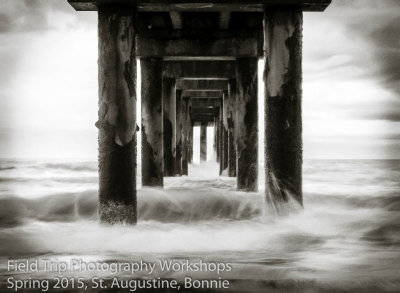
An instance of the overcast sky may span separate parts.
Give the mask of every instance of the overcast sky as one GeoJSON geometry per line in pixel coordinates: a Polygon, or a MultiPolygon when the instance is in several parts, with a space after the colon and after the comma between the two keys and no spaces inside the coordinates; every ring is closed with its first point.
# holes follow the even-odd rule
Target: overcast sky
{"type": "MultiPolygon", "coordinates": [[[[0,0],[0,157],[35,158],[64,158],[68,157],[97,158],[97,130],[94,125],[97,118],[97,12],[76,12],[68,5],[67,0],[0,0]]],[[[304,158],[400,158],[400,0],[333,0],[332,5],[323,13],[304,13],[303,42],[304,57],[303,62],[304,80],[303,89],[304,158]]]]}

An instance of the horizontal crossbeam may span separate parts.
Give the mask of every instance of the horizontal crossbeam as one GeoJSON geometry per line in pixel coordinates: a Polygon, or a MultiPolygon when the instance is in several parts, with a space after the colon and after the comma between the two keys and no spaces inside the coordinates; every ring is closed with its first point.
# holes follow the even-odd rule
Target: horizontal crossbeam
{"type": "Polygon", "coordinates": [[[226,80],[188,80],[178,79],[176,82],[176,89],[189,90],[228,90],[228,81],[226,80]]]}
{"type": "Polygon", "coordinates": [[[215,120],[215,116],[211,115],[203,114],[194,114],[190,117],[193,122],[213,122],[215,120]]]}
{"type": "Polygon", "coordinates": [[[183,90],[182,95],[182,97],[188,97],[205,98],[214,97],[212,98],[219,97],[223,97],[224,92],[220,90],[183,90]]]}
{"type": "Polygon", "coordinates": [[[178,79],[182,78],[189,79],[214,79],[219,80],[228,79],[232,79],[236,78],[236,62],[232,61],[164,61],[163,64],[163,76],[166,77],[178,79]]]}
{"type": "Polygon", "coordinates": [[[211,107],[195,108],[191,108],[190,113],[190,115],[194,115],[198,114],[205,115],[210,115],[214,117],[215,116],[219,113],[219,108],[209,106],[211,107]]]}
{"type": "Polygon", "coordinates": [[[264,6],[278,5],[283,6],[301,6],[304,11],[324,11],[331,2],[331,0],[245,0],[215,0],[213,1],[207,0],[136,0],[67,0],[76,10],[85,11],[94,11],[98,9],[98,6],[114,4],[127,5],[135,7],[140,11],[212,11],[232,11],[253,12],[262,11],[264,6]]]}
{"type": "Polygon", "coordinates": [[[250,36],[223,38],[200,38],[196,39],[190,38],[175,39],[151,38],[141,38],[139,37],[136,43],[136,54],[139,58],[154,57],[197,57],[198,60],[202,57],[220,57],[230,58],[234,57],[238,58],[253,57],[263,57],[263,52],[262,48],[263,44],[261,33],[258,37],[250,36]]]}
{"type": "Polygon", "coordinates": [[[214,107],[221,107],[222,103],[222,99],[210,98],[198,99],[194,98],[196,99],[191,99],[191,107],[193,108],[197,108],[214,107]]]}

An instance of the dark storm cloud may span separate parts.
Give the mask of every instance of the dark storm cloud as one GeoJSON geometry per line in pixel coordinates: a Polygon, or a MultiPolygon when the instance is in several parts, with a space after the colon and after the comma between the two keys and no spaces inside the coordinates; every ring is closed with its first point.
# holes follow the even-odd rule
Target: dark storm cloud
{"type": "Polygon", "coordinates": [[[379,111],[374,111],[364,112],[362,118],[369,120],[384,120],[392,122],[400,122],[400,112],[398,112],[398,109],[391,109],[393,110],[379,111]]]}
{"type": "Polygon", "coordinates": [[[51,24],[48,20],[48,12],[65,12],[67,13],[72,10],[66,0],[51,0],[53,1],[45,0],[0,0],[0,33],[15,32],[19,32],[23,31],[28,32],[46,30],[51,28],[51,24]]]}
{"type": "MultiPolygon", "coordinates": [[[[336,14],[337,19],[347,24],[348,34],[358,38],[362,38],[367,42],[368,46],[363,49],[370,50],[373,60],[366,60],[362,58],[355,58],[361,67],[373,66],[378,79],[382,81],[384,85],[400,96],[400,1],[396,0],[334,0],[334,7],[343,11],[343,14],[336,14]]],[[[363,51],[359,54],[364,57],[363,51]]]]}
{"type": "Polygon", "coordinates": [[[0,12],[0,32],[4,32],[11,31],[12,29],[12,24],[13,20],[11,16],[3,12],[0,12]]]}
{"type": "Polygon", "coordinates": [[[400,114],[399,112],[395,112],[389,113],[391,112],[388,112],[384,113],[381,117],[385,120],[387,120],[395,122],[400,122],[400,114]]]}
{"type": "Polygon", "coordinates": [[[393,122],[400,122],[400,115],[399,108],[396,109],[388,110],[381,113],[377,112],[379,113],[372,114],[368,117],[370,118],[374,118],[382,120],[385,120],[393,122]]]}
{"type": "MultiPolygon", "coordinates": [[[[320,28],[328,38],[323,51],[319,43],[315,43],[310,60],[327,66],[315,66],[314,75],[325,80],[330,76],[345,81],[365,82],[379,84],[380,89],[384,89],[381,96],[377,87],[376,96],[373,101],[370,93],[366,93],[369,97],[368,101],[362,102],[347,103],[337,106],[343,117],[354,119],[378,120],[396,123],[400,121],[400,0],[333,0],[331,6],[322,14],[314,16],[314,24],[316,28],[320,24],[320,28]]],[[[325,37],[320,31],[319,39],[325,37]]],[[[354,92],[356,96],[363,93],[354,92]]]]}
{"type": "Polygon", "coordinates": [[[385,78],[385,82],[392,88],[400,94],[400,15],[396,18],[392,19],[378,27],[373,31],[369,34],[370,40],[375,46],[376,56],[380,62],[381,72],[385,78]]]}

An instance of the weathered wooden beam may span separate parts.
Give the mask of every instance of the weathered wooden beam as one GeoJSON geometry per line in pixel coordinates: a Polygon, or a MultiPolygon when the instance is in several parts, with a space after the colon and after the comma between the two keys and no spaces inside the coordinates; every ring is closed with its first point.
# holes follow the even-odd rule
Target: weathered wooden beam
{"type": "Polygon", "coordinates": [[[183,127],[182,122],[183,124],[182,105],[182,99],[183,99],[181,90],[176,90],[176,130],[176,136],[175,142],[176,140],[175,163],[175,175],[181,176],[182,174],[182,151],[183,127]]]}
{"type": "Polygon", "coordinates": [[[189,97],[193,100],[198,99],[202,100],[204,99],[208,100],[210,99],[214,99],[216,100],[221,99],[221,96],[215,96],[215,97],[210,95],[210,96],[205,95],[201,96],[194,95],[194,96],[189,97]]]}
{"type": "Polygon", "coordinates": [[[191,95],[191,94],[195,95],[199,95],[200,93],[204,93],[205,95],[220,96],[221,96],[224,90],[218,89],[186,89],[182,91],[184,93],[186,97],[191,95]]]}
{"type": "Polygon", "coordinates": [[[175,127],[176,123],[175,114],[176,100],[175,79],[163,77],[162,79],[163,83],[162,85],[163,105],[163,143],[164,165],[164,177],[170,177],[175,175],[175,127]]]}
{"type": "Polygon", "coordinates": [[[236,140],[235,136],[236,118],[236,80],[232,79],[233,80],[229,80],[229,94],[228,115],[227,119],[228,125],[228,177],[236,177],[236,140]]]}
{"type": "Polygon", "coordinates": [[[207,123],[201,123],[200,134],[200,160],[203,161],[207,161],[207,123]]]}
{"type": "Polygon", "coordinates": [[[183,135],[182,142],[182,175],[188,175],[189,152],[190,133],[191,121],[190,116],[191,100],[188,98],[183,98],[182,103],[182,131],[183,135]]]}
{"type": "MultiPolygon", "coordinates": [[[[206,0],[200,1],[195,0],[191,1],[179,0],[181,1],[174,0],[175,4],[165,4],[161,3],[159,4],[147,3],[139,4],[137,8],[141,11],[169,11],[173,9],[179,11],[200,11],[204,12],[211,11],[223,11],[256,12],[262,12],[263,7],[274,6],[298,6],[304,11],[323,12],[330,4],[332,0],[246,0],[246,3],[243,3],[243,0],[218,0],[210,2],[206,0]]],[[[158,3],[162,1],[154,1],[158,3]]]]}
{"type": "Polygon", "coordinates": [[[236,65],[235,61],[164,61],[163,76],[172,78],[177,79],[185,78],[186,79],[214,79],[219,80],[236,78],[236,65]]]}
{"type": "Polygon", "coordinates": [[[215,107],[191,107],[190,111],[190,115],[201,114],[215,116],[219,113],[219,108],[215,107]]]}
{"type": "Polygon", "coordinates": [[[225,177],[229,171],[228,170],[228,158],[229,152],[228,154],[229,149],[228,140],[228,132],[224,127],[223,132],[223,163],[222,167],[224,174],[225,177]]]}
{"type": "Polygon", "coordinates": [[[222,131],[223,137],[223,153],[222,151],[223,157],[222,170],[224,170],[225,171],[228,167],[229,142],[228,135],[228,112],[229,98],[227,90],[223,95],[223,105],[222,109],[223,115],[222,114],[223,120],[223,133],[222,131]]]}
{"type": "Polygon", "coordinates": [[[174,1],[176,3],[160,4],[151,4],[145,3],[138,5],[139,11],[150,11],[157,12],[168,11],[173,10],[183,12],[216,12],[222,11],[253,12],[262,12],[262,4],[249,4],[243,5],[243,3],[233,3],[229,4],[219,3],[177,3],[174,1]]]}
{"type": "Polygon", "coordinates": [[[222,56],[180,56],[174,57],[168,56],[170,57],[163,57],[163,60],[166,61],[234,61],[236,57],[222,56]]]}
{"type": "Polygon", "coordinates": [[[121,4],[130,5],[137,8],[140,11],[258,11],[262,11],[264,6],[278,5],[293,6],[297,6],[301,7],[303,11],[324,11],[331,2],[331,0],[247,0],[244,4],[244,0],[215,0],[211,2],[208,0],[174,0],[172,3],[168,0],[67,0],[76,10],[89,11],[97,10],[100,5],[121,4]]]}
{"type": "Polygon", "coordinates": [[[204,112],[191,111],[190,114],[191,119],[194,120],[198,120],[199,116],[200,117],[204,118],[208,120],[213,119],[218,115],[219,111],[212,112],[208,112],[204,111],[204,112]]]}
{"type": "Polygon", "coordinates": [[[183,90],[182,95],[184,97],[203,98],[219,98],[223,96],[223,91],[219,90],[183,90]]]}
{"type": "Polygon", "coordinates": [[[215,118],[214,122],[215,136],[215,144],[216,160],[219,164],[220,162],[220,143],[219,145],[220,129],[219,116],[218,114],[215,118]]]}
{"type": "MultiPolygon", "coordinates": [[[[263,36],[263,32],[262,28],[241,28],[229,29],[223,30],[216,28],[212,30],[196,29],[192,29],[184,28],[180,30],[176,30],[164,28],[165,29],[151,29],[143,30],[137,33],[137,39],[162,39],[167,41],[172,40],[180,39],[187,40],[193,39],[194,40],[216,40],[220,39],[235,40],[244,40],[252,38],[262,40],[263,36]]],[[[262,41],[258,44],[262,49],[263,44],[262,41]]]]}
{"type": "Polygon", "coordinates": [[[142,123],[141,132],[142,130],[142,186],[163,186],[164,161],[163,154],[163,126],[162,103],[162,59],[158,58],[159,59],[150,58],[152,59],[141,59],[141,94],[142,96],[141,101],[142,105],[141,109],[142,123]]]}
{"type": "Polygon", "coordinates": [[[212,126],[212,124],[213,122],[207,120],[203,120],[199,119],[201,120],[192,120],[192,123],[198,123],[200,126],[202,122],[203,123],[204,123],[208,125],[208,126],[212,126]]]}
{"type": "Polygon", "coordinates": [[[180,12],[176,11],[170,11],[170,16],[172,23],[173,27],[175,30],[182,29],[182,14],[180,12]]]}
{"type": "Polygon", "coordinates": [[[229,11],[222,11],[224,12],[220,12],[219,21],[219,28],[225,30],[229,28],[231,12],[229,11]]]}
{"type": "Polygon", "coordinates": [[[101,8],[98,13],[98,48],[99,52],[98,67],[99,99],[99,106],[97,126],[99,130],[98,140],[99,148],[99,218],[102,223],[137,223],[136,174],[136,70],[134,13],[130,14],[117,9],[101,8]]]}
{"type": "Polygon", "coordinates": [[[195,114],[191,115],[191,121],[194,122],[213,122],[215,117],[214,115],[204,114],[195,114]]]}
{"type": "Polygon", "coordinates": [[[219,117],[218,122],[219,122],[218,126],[219,130],[219,135],[218,139],[219,147],[219,175],[222,175],[223,171],[224,157],[223,150],[224,152],[224,138],[223,140],[224,135],[223,116],[223,111],[222,109],[219,113],[219,117]]]}
{"type": "Polygon", "coordinates": [[[302,77],[302,11],[298,9],[274,9],[270,8],[265,10],[265,63],[264,82],[266,87],[265,92],[265,122],[267,126],[265,130],[265,151],[266,193],[267,201],[273,204],[286,201],[292,198],[302,204],[302,120],[301,107],[302,91],[301,87],[302,77]]]}
{"type": "Polygon", "coordinates": [[[221,107],[222,103],[222,99],[220,98],[207,98],[201,99],[193,98],[195,99],[191,99],[191,107],[194,108],[201,108],[212,107],[217,108],[221,107]]]}
{"type": "Polygon", "coordinates": [[[214,129],[213,145],[213,152],[216,160],[218,163],[218,159],[216,154],[217,150],[216,139],[217,132],[216,123],[216,117],[215,117],[213,125],[214,129]]]}
{"type": "Polygon", "coordinates": [[[262,47],[262,39],[251,36],[244,36],[240,38],[206,38],[200,39],[186,38],[174,39],[152,38],[138,38],[137,45],[137,56],[141,58],[154,57],[192,57],[201,58],[212,57],[221,58],[244,57],[259,57],[263,56],[262,47]]]}
{"type": "Polygon", "coordinates": [[[189,131],[189,163],[192,163],[193,161],[193,123],[190,118],[190,113],[189,115],[189,124],[190,122],[189,131]]]}
{"type": "Polygon", "coordinates": [[[176,82],[176,87],[177,89],[188,90],[227,90],[228,88],[228,81],[226,80],[188,80],[178,79],[176,82]]]}
{"type": "Polygon", "coordinates": [[[213,123],[214,122],[203,120],[205,121],[201,120],[197,120],[199,121],[192,121],[193,125],[196,126],[201,126],[202,123],[204,123],[208,126],[206,127],[210,127],[214,126],[213,123]]]}
{"type": "Polygon", "coordinates": [[[236,130],[237,134],[237,186],[238,190],[253,191],[258,191],[258,167],[257,163],[258,153],[258,73],[258,59],[252,58],[247,59],[237,59],[237,89],[236,110],[237,126],[236,130]]]}

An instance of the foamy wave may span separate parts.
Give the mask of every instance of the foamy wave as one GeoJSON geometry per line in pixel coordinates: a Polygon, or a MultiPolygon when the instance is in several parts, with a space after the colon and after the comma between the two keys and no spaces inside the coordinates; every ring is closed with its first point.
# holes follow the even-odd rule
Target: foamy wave
{"type": "MultiPolygon", "coordinates": [[[[138,191],[138,219],[146,221],[173,222],[186,222],[218,219],[231,220],[238,220],[249,219],[260,215],[262,203],[262,194],[253,194],[231,193],[223,190],[213,189],[194,190],[182,188],[165,190],[149,188],[145,188],[138,191]]],[[[0,227],[8,227],[21,225],[30,219],[34,219],[47,222],[52,221],[68,222],[83,219],[95,220],[97,216],[97,191],[87,191],[87,192],[58,194],[31,200],[15,197],[7,197],[0,199],[0,227]]]]}

